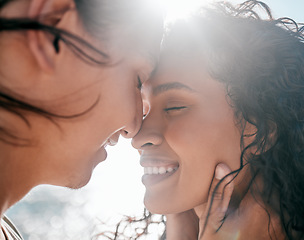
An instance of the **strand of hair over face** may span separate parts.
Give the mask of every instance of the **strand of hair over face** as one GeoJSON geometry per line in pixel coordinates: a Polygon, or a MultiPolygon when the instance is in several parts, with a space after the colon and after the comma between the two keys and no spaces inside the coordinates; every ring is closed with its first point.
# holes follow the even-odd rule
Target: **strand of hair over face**
{"type": "MultiPolygon", "coordinates": [[[[21,31],[33,30],[36,31],[43,31],[54,36],[54,46],[58,52],[59,50],[58,45],[60,40],[61,41],[66,44],[74,54],[86,63],[90,65],[101,66],[109,64],[110,58],[107,54],[81,38],[65,30],[56,28],[52,26],[43,24],[35,18],[6,18],[0,17],[0,32],[21,31]]],[[[0,108],[1,108],[16,115],[22,119],[29,128],[30,124],[22,112],[27,111],[38,114],[48,119],[58,127],[60,126],[55,122],[53,118],[75,118],[84,115],[90,111],[98,104],[100,95],[89,108],[82,112],[70,115],[61,115],[54,113],[45,110],[27,103],[14,98],[5,93],[0,92],[0,108]]],[[[0,141],[19,146],[25,146],[29,145],[29,141],[25,139],[22,139],[12,133],[8,130],[0,126],[0,141]]],[[[14,0],[0,0],[0,10],[7,4],[14,0]]],[[[54,12],[43,16],[44,18],[51,17],[52,15],[58,13],[54,12]]]]}

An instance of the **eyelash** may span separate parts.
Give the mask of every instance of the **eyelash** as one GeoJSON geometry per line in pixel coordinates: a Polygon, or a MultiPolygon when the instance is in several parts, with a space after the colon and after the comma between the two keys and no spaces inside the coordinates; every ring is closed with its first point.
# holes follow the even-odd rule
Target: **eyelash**
{"type": "Polygon", "coordinates": [[[142,82],[139,76],[137,77],[138,83],[137,87],[140,91],[142,88],[142,82]]]}
{"type": "Polygon", "coordinates": [[[185,106],[181,106],[179,107],[175,107],[165,108],[164,110],[165,112],[174,111],[179,111],[180,110],[188,108],[185,106]]]}

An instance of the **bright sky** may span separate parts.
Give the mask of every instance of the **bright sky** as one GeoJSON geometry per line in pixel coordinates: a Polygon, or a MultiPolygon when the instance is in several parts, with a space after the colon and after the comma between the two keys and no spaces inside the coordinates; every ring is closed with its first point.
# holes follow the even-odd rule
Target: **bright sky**
{"type": "MultiPolygon", "coordinates": [[[[304,0],[293,0],[289,1],[283,0],[264,0],[264,2],[270,6],[272,10],[275,17],[281,17],[286,16],[294,18],[297,22],[304,22],[304,17],[302,12],[304,5],[304,0]]],[[[179,17],[195,7],[210,3],[216,0],[162,0],[161,3],[169,9],[169,18],[175,18],[179,17]]],[[[240,3],[244,1],[240,0],[228,0],[228,2],[235,3],[240,3]]]]}

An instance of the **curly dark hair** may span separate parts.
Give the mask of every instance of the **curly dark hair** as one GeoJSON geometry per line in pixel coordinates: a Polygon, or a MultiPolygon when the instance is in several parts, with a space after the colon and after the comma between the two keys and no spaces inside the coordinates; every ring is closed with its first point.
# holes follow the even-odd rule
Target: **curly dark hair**
{"type": "Polygon", "coordinates": [[[235,111],[235,118],[241,130],[242,135],[240,141],[242,152],[240,160],[240,168],[232,173],[236,177],[246,164],[251,169],[252,177],[249,186],[252,195],[262,199],[266,209],[270,209],[279,215],[287,239],[304,239],[304,47],[303,24],[299,24],[289,18],[274,19],[268,6],[260,1],[251,0],[235,7],[227,3],[216,3],[213,8],[203,10],[195,14],[186,20],[180,20],[171,26],[164,41],[164,50],[176,47],[176,43],[181,54],[198,54],[203,57],[207,69],[212,77],[226,85],[227,100],[235,111]],[[254,126],[256,130],[252,136],[254,140],[249,144],[245,145],[245,141],[249,136],[244,132],[248,123],[254,126]],[[257,178],[261,179],[263,183],[262,190],[254,187],[257,178]]]}

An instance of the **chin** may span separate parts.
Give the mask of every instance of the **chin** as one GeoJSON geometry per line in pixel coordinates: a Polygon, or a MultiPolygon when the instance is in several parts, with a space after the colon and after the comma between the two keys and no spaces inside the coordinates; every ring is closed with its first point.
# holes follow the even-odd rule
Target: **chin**
{"type": "Polygon", "coordinates": [[[65,187],[72,189],[76,189],[74,190],[79,189],[87,185],[88,182],[85,183],[74,184],[70,184],[65,187]]]}
{"type": "Polygon", "coordinates": [[[163,215],[180,213],[188,210],[194,208],[194,206],[197,206],[192,202],[188,203],[177,200],[177,198],[168,198],[164,199],[163,196],[159,196],[159,195],[153,197],[148,194],[146,194],[144,198],[144,204],[147,210],[148,209],[151,213],[155,214],[159,214],[163,215]]]}
{"type": "Polygon", "coordinates": [[[89,182],[91,178],[92,174],[92,171],[91,173],[86,175],[87,176],[81,175],[83,176],[74,176],[74,177],[69,179],[68,184],[67,182],[66,187],[70,188],[71,189],[79,189],[87,185],[89,182]]]}
{"type": "Polygon", "coordinates": [[[172,214],[176,212],[170,211],[170,209],[164,207],[166,206],[164,205],[161,207],[160,208],[156,206],[148,206],[146,203],[145,205],[146,209],[153,214],[157,214],[162,215],[172,214]]]}
{"type": "Polygon", "coordinates": [[[168,204],[170,203],[168,202],[153,200],[145,196],[144,200],[144,204],[147,210],[148,209],[151,213],[155,214],[159,214],[164,215],[173,213],[172,208],[172,204],[168,204]]]}

